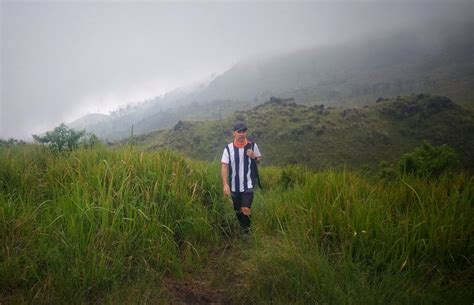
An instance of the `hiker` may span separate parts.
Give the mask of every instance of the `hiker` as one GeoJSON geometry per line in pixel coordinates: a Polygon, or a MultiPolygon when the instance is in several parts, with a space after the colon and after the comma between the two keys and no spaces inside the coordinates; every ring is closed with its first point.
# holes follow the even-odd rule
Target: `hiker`
{"type": "Polygon", "coordinates": [[[247,126],[245,122],[238,121],[234,124],[233,131],[233,142],[228,144],[224,149],[221,161],[221,174],[223,185],[223,191],[225,195],[230,195],[232,199],[233,204],[236,215],[243,233],[249,233],[251,221],[250,215],[251,213],[251,207],[254,195],[254,188],[259,182],[257,164],[262,158],[261,154],[256,143],[250,142],[247,138],[247,126]]]}

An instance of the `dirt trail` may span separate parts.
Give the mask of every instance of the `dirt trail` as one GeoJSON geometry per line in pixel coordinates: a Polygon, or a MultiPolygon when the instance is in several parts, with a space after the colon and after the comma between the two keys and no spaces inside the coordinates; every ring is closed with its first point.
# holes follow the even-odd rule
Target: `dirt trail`
{"type": "Polygon", "coordinates": [[[244,284],[240,281],[243,268],[243,249],[248,242],[244,242],[238,238],[228,240],[222,247],[212,251],[207,259],[207,267],[200,272],[196,272],[188,275],[183,279],[165,278],[164,284],[169,294],[173,297],[172,304],[211,304],[215,305],[222,304],[241,304],[245,301],[234,299],[236,294],[235,289],[240,290],[244,284]]]}

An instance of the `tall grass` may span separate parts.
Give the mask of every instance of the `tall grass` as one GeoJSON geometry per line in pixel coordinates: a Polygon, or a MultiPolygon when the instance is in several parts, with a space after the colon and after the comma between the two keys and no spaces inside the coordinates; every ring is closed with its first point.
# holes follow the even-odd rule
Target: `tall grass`
{"type": "Polygon", "coordinates": [[[256,227],[256,246],[249,255],[250,269],[246,281],[249,287],[245,294],[249,301],[256,303],[299,304],[469,304],[473,301],[474,223],[473,197],[474,193],[473,177],[466,174],[447,174],[436,180],[430,180],[409,176],[402,176],[392,182],[363,177],[356,173],[343,171],[327,171],[312,173],[302,168],[289,167],[282,170],[275,169],[263,170],[263,176],[271,181],[269,188],[256,202],[253,216],[256,227]],[[273,177],[280,177],[280,183],[276,183],[273,177]]]}
{"type": "Polygon", "coordinates": [[[467,173],[451,173],[434,180],[404,175],[390,181],[343,170],[310,171],[302,167],[264,167],[261,171],[264,190],[256,190],[253,208],[253,238],[250,244],[238,242],[235,234],[237,229],[229,199],[222,196],[218,163],[191,161],[171,152],[142,152],[128,148],[85,150],[64,154],[53,154],[36,146],[0,148],[0,303],[125,303],[170,302],[161,281],[164,276],[178,278],[206,267],[206,255],[228,242],[240,244],[239,256],[230,258],[235,264],[232,274],[239,276],[227,291],[234,303],[273,304],[471,304],[473,299],[474,178],[467,173]]]}
{"type": "Polygon", "coordinates": [[[214,186],[213,176],[192,167],[183,157],[167,152],[151,153],[139,152],[126,148],[115,151],[105,150],[82,150],[58,156],[38,147],[4,149],[0,151],[0,236],[2,256],[0,263],[0,284],[3,296],[10,296],[9,301],[44,303],[84,302],[97,300],[107,291],[118,285],[126,286],[141,278],[156,280],[164,275],[179,276],[189,268],[199,268],[206,252],[218,243],[220,239],[218,198],[220,194],[214,186]]]}

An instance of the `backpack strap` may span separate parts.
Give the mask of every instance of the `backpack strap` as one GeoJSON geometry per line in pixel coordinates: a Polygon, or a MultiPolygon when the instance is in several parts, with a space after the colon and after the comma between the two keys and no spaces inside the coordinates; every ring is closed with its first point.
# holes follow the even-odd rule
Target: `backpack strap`
{"type": "MultiPolygon", "coordinates": [[[[251,168],[253,173],[253,177],[255,178],[256,185],[257,185],[262,189],[261,181],[259,175],[258,168],[256,160],[251,159],[253,160],[252,161],[251,168]]],[[[253,142],[252,141],[251,146],[252,151],[254,151],[255,143],[253,142]]]]}
{"type": "Polygon", "coordinates": [[[232,163],[231,159],[229,145],[225,145],[227,146],[225,148],[228,154],[229,163],[228,170],[228,183],[231,184],[232,182],[232,170],[231,161],[232,163]]]}

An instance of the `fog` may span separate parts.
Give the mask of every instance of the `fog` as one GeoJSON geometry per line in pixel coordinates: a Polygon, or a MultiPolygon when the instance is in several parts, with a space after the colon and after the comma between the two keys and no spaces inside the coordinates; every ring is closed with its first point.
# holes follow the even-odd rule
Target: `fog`
{"type": "Polygon", "coordinates": [[[387,1],[288,3],[253,2],[235,3],[185,3],[57,2],[39,1],[29,2],[1,1],[1,67],[0,138],[27,138],[32,134],[41,132],[90,112],[107,112],[127,103],[153,98],[174,88],[195,82],[223,72],[242,59],[311,47],[352,42],[390,32],[448,20],[472,18],[472,2],[439,2],[425,1],[414,4],[408,1],[391,2],[387,1]]]}

